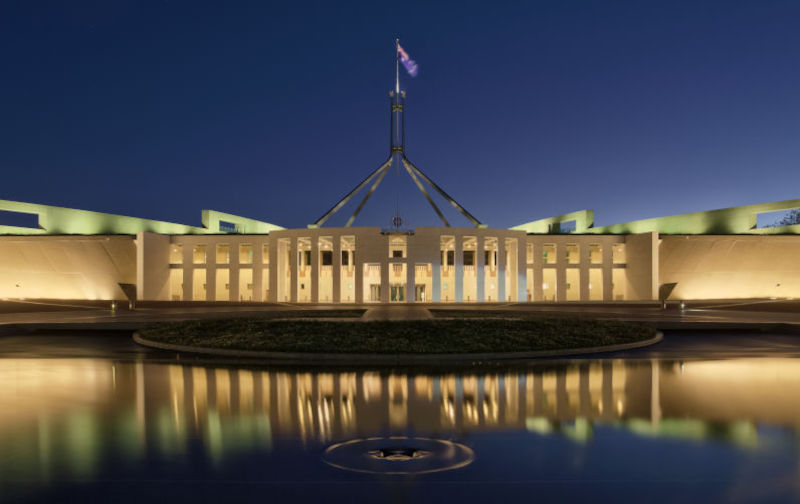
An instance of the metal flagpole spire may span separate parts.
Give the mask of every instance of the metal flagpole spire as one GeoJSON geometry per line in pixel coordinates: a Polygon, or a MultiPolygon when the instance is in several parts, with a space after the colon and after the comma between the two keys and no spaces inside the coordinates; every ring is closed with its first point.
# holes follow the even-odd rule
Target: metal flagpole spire
{"type": "Polygon", "coordinates": [[[396,87],[395,91],[398,95],[400,91],[399,88],[399,39],[400,38],[396,39],[396,48],[395,52],[396,60],[396,87]]]}

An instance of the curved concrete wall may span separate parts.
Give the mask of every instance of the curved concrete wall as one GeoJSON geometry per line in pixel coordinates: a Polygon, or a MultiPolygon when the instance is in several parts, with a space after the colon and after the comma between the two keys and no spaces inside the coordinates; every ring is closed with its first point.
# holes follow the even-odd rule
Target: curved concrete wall
{"type": "Polygon", "coordinates": [[[7,237],[0,240],[0,298],[83,299],[126,299],[117,283],[136,283],[136,246],[132,236],[33,236],[29,237],[7,237]]]}
{"type": "Polygon", "coordinates": [[[662,236],[659,253],[659,279],[661,283],[678,282],[670,299],[716,299],[784,297],[800,297],[800,236],[752,236],[736,235],[686,236],[662,236]]]}

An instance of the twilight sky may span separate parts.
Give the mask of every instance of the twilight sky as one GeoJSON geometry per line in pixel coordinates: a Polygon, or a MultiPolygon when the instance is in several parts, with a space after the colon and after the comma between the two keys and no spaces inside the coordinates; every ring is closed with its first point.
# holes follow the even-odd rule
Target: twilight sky
{"type": "MultiPolygon", "coordinates": [[[[407,90],[407,156],[483,222],[498,228],[586,208],[594,209],[597,226],[650,217],[800,197],[800,0],[762,0],[457,2],[85,1],[7,0],[0,3],[0,198],[101,211],[199,225],[201,208],[211,208],[296,228],[311,223],[388,156],[388,92],[393,86],[395,36],[419,65],[419,76],[412,80],[401,68],[401,87],[407,90]]],[[[391,173],[382,184],[355,224],[388,226],[396,204],[410,225],[437,225],[436,217],[407,175],[391,173]]],[[[356,204],[352,203],[327,225],[343,224],[356,204]]],[[[455,226],[469,224],[450,208],[446,212],[455,226]]]]}

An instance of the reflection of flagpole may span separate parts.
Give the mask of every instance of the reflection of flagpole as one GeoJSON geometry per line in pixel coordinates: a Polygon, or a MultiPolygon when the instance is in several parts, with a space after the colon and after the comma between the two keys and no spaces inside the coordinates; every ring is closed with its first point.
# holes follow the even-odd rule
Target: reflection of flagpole
{"type": "Polygon", "coordinates": [[[399,39],[396,39],[396,52],[395,50],[396,58],[396,92],[398,95],[400,91],[399,88],[399,39]]]}

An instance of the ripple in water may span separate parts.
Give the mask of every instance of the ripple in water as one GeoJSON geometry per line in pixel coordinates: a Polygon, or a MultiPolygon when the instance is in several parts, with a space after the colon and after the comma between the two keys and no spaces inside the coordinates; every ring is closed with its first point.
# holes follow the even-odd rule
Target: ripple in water
{"type": "Polygon", "coordinates": [[[458,469],[469,465],[475,458],[473,451],[465,445],[447,440],[418,437],[392,436],[350,440],[332,445],[325,450],[322,458],[327,464],[340,469],[364,473],[404,475],[423,474],[458,469]]]}

